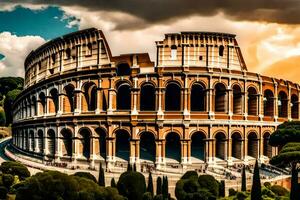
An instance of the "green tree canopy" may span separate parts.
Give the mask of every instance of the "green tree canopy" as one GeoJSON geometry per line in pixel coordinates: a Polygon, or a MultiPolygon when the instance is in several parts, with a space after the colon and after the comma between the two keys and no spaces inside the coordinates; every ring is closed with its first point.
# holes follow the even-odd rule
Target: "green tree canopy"
{"type": "Polygon", "coordinates": [[[21,92],[22,91],[18,89],[14,89],[14,90],[8,92],[5,99],[4,104],[4,108],[6,116],[6,124],[7,126],[12,123],[12,113],[13,115],[12,111],[13,111],[12,107],[14,102],[16,98],[21,92]]]}
{"type": "Polygon", "coordinates": [[[17,162],[11,161],[6,161],[8,162],[3,162],[0,167],[0,171],[5,174],[17,175],[18,176],[20,180],[24,180],[26,178],[30,176],[30,173],[28,169],[22,164],[17,162]]]}

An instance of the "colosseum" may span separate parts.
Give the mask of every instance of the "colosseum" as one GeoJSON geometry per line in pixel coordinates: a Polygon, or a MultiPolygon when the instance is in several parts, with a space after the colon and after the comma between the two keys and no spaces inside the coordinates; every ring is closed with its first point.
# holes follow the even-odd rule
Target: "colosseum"
{"type": "Polygon", "coordinates": [[[30,53],[25,61],[25,88],[15,102],[13,110],[14,119],[13,126],[13,145],[16,150],[43,162],[64,163],[69,167],[95,168],[101,161],[111,170],[118,170],[127,166],[127,163],[135,163],[138,168],[149,166],[160,170],[177,169],[200,168],[204,165],[216,164],[222,166],[229,166],[238,163],[250,163],[257,159],[262,162],[268,162],[268,158],[277,153],[279,149],[269,146],[268,141],[270,135],[281,122],[299,119],[299,85],[285,80],[268,77],[248,71],[235,35],[226,33],[206,32],[186,32],[166,34],[162,41],[156,41],[156,62],[151,61],[148,53],[124,54],[113,56],[102,31],[92,28],[66,35],[48,42],[30,53]]]}

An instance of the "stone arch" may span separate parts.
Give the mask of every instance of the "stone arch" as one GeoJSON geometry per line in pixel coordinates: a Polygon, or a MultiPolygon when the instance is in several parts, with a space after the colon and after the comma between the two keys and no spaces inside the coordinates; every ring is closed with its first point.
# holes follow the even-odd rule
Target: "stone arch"
{"type": "Polygon", "coordinates": [[[56,140],[56,135],[54,130],[53,129],[49,129],[47,132],[48,148],[48,155],[52,157],[54,157],[56,152],[56,145],[57,147],[56,140]]]}
{"type": "Polygon", "coordinates": [[[258,107],[258,96],[257,91],[254,87],[250,86],[249,88],[248,86],[247,92],[248,96],[247,101],[247,105],[248,115],[252,115],[256,116],[258,112],[257,113],[258,107]]]}
{"type": "Polygon", "coordinates": [[[131,88],[129,84],[125,83],[122,83],[118,86],[117,91],[117,110],[131,110],[131,88]]]}
{"type": "Polygon", "coordinates": [[[240,132],[235,131],[235,132],[232,133],[231,137],[231,141],[232,157],[239,159],[242,159],[242,142],[243,140],[240,132]]]}
{"type": "Polygon", "coordinates": [[[36,116],[37,114],[37,100],[35,95],[33,95],[31,99],[32,105],[32,109],[31,107],[32,111],[33,116],[36,116]]]}
{"type": "Polygon", "coordinates": [[[252,131],[250,132],[249,132],[247,137],[248,139],[248,144],[247,148],[248,152],[248,156],[255,157],[253,158],[258,158],[258,149],[259,147],[258,142],[259,140],[256,132],[252,131]]]}
{"type": "Polygon", "coordinates": [[[181,109],[181,88],[179,83],[177,82],[171,82],[166,85],[165,99],[165,110],[168,111],[180,111],[181,109]]]}
{"type": "Polygon", "coordinates": [[[225,159],[225,154],[226,150],[225,148],[226,144],[225,146],[227,140],[226,139],[226,135],[222,132],[217,132],[215,135],[215,157],[216,157],[223,160],[225,159]]]}
{"type": "Polygon", "coordinates": [[[73,135],[71,130],[67,128],[65,128],[61,130],[62,142],[62,155],[65,156],[72,157],[73,153],[73,135]]]}
{"type": "Polygon", "coordinates": [[[294,119],[298,119],[299,117],[299,99],[297,95],[295,94],[294,93],[291,97],[291,117],[294,119]]]}
{"type": "Polygon", "coordinates": [[[195,131],[191,136],[191,155],[192,157],[200,160],[205,161],[206,157],[206,135],[205,133],[200,131],[195,131]]]}
{"type": "Polygon", "coordinates": [[[232,88],[233,92],[233,114],[242,114],[242,107],[243,109],[242,102],[243,96],[241,88],[238,84],[234,84],[232,88]]]}
{"type": "Polygon", "coordinates": [[[117,76],[127,76],[131,74],[131,69],[128,63],[126,62],[121,62],[117,64],[116,68],[117,72],[117,76]]]}
{"type": "Polygon", "coordinates": [[[93,82],[88,82],[84,84],[82,88],[83,88],[83,92],[82,107],[82,111],[95,111],[97,107],[97,87],[95,83],[93,82]]]}
{"type": "Polygon", "coordinates": [[[272,156],[272,147],[269,143],[270,135],[272,135],[268,132],[264,132],[266,133],[263,133],[263,155],[268,157],[271,158],[272,156]]]}
{"type": "Polygon", "coordinates": [[[38,144],[36,145],[38,145],[39,153],[43,154],[44,152],[44,134],[43,130],[39,129],[37,133],[38,140],[38,144]]]}
{"type": "Polygon", "coordinates": [[[166,135],[165,144],[165,158],[170,160],[166,162],[173,162],[175,161],[180,162],[181,160],[181,146],[180,135],[175,132],[170,132],[166,135]]]}
{"type": "Polygon", "coordinates": [[[222,83],[217,83],[215,86],[215,93],[214,104],[215,112],[226,112],[227,110],[227,91],[225,85],[222,83]]]}
{"type": "Polygon", "coordinates": [[[191,88],[191,107],[191,111],[205,111],[206,105],[206,93],[205,86],[201,83],[197,82],[193,84],[191,88]]]}
{"type": "Polygon", "coordinates": [[[116,143],[116,154],[115,152],[116,157],[120,158],[124,160],[129,161],[130,153],[130,136],[129,132],[123,129],[118,129],[115,133],[116,140],[115,145],[116,143]]]}
{"type": "Polygon", "coordinates": [[[29,149],[32,151],[36,150],[35,149],[35,139],[34,135],[35,135],[33,130],[30,130],[29,133],[29,139],[30,137],[29,142],[30,140],[29,145],[29,149]]]}
{"type": "Polygon", "coordinates": [[[97,139],[96,148],[95,148],[97,152],[97,154],[104,158],[105,160],[106,158],[107,151],[106,148],[107,148],[106,145],[107,133],[103,128],[99,127],[95,129],[95,131],[97,134],[97,139]]]}
{"type": "Polygon", "coordinates": [[[278,117],[287,117],[288,103],[288,99],[287,95],[284,91],[280,91],[278,95],[278,117]]]}
{"type": "Polygon", "coordinates": [[[74,92],[75,90],[75,86],[73,84],[69,84],[64,87],[64,89],[65,95],[63,99],[64,99],[63,102],[63,112],[65,113],[74,112],[75,102],[75,96],[74,92]]]}
{"type": "Polygon", "coordinates": [[[274,96],[272,91],[268,89],[264,91],[264,116],[274,116],[274,96]]]}
{"type": "Polygon", "coordinates": [[[39,98],[38,102],[39,106],[39,114],[42,115],[46,113],[46,97],[44,92],[40,92],[39,94],[39,98]]]}
{"type": "Polygon", "coordinates": [[[80,144],[80,152],[84,158],[86,158],[88,160],[90,159],[91,149],[91,138],[92,134],[90,129],[85,127],[82,127],[78,132],[79,138],[81,143],[80,144]]]}
{"type": "Polygon", "coordinates": [[[145,83],[141,86],[140,99],[140,110],[143,111],[154,111],[156,107],[156,93],[154,85],[151,83],[145,83]]]}
{"type": "Polygon", "coordinates": [[[155,162],[156,154],[156,149],[155,136],[152,132],[146,131],[145,131],[140,134],[140,159],[149,161],[154,162],[155,162]]]}
{"type": "Polygon", "coordinates": [[[49,113],[57,113],[59,108],[59,94],[57,89],[56,88],[52,88],[50,91],[50,96],[49,109],[49,113]]]}

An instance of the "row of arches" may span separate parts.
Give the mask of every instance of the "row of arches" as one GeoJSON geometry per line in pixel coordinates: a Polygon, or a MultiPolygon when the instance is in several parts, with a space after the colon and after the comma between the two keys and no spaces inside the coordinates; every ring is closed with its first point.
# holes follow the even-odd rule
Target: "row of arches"
{"type": "MultiPolygon", "coordinates": [[[[232,114],[242,114],[246,112],[249,115],[257,116],[260,102],[259,100],[260,96],[255,88],[250,86],[245,93],[242,90],[240,86],[236,84],[232,87],[232,97],[230,97],[230,93],[223,83],[217,83],[215,86],[212,99],[213,103],[213,108],[216,113],[225,113],[229,111],[229,102],[231,98],[232,114]],[[247,108],[244,108],[245,102],[243,101],[247,101],[247,108]]],[[[264,116],[274,116],[275,112],[275,105],[278,105],[278,117],[288,118],[288,113],[289,105],[291,108],[291,118],[298,118],[299,105],[298,104],[299,99],[297,95],[293,94],[291,95],[290,104],[286,93],[281,90],[278,94],[277,104],[275,104],[275,99],[274,94],[271,90],[266,89],[263,94],[263,106],[264,116]]],[[[97,104],[101,104],[101,110],[107,110],[107,100],[103,91],[99,92],[95,83],[89,82],[84,85],[81,98],[81,111],[95,111],[97,108],[97,104]],[[102,98],[96,96],[101,94],[102,98]]],[[[164,104],[164,111],[181,111],[183,108],[183,98],[181,86],[176,82],[171,82],[165,87],[164,104]]],[[[202,83],[194,83],[191,88],[190,93],[190,110],[203,112],[208,111],[208,106],[209,98],[208,91],[202,83]]],[[[148,82],[141,86],[138,105],[141,111],[156,111],[158,102],[156,89],[152,83],[148,82]]],[[[132,109],[132,90],[130,84],[123,82],[116,87],[116,109],[128,111],[132,109]]],[[[26,101],[23,109],[26,116],[39,113],[46,113],[47,101],[46,96],[42,91],[38,96],[38,100],[34,97],[26,101]]],[[[78,97],[80,96],[76,96],[74,87],[72,84],[65,86],[62,101],[62,112],[73,112],[77,105],[78,97]]],[[[58,113],[60,101],[58,90],[54,88],[50,90],[48,98],[49,98],[48,111],[50,113],[58,113]]]]}
{"type": "MultiPolygon", "coordinates": [[[[94,154],[106,159],[108,149],[107,144],[109,140],[106,133],[103,129],[99,128],[95,130],[97,135],[93,136],[89,128],[81,128],[78,133],[78,137],[75,138],[70,129],[63,128],[57,138],[53,129],[49,129],[45,135],[42,130],[38,130],[36,138],[33,131],[25,132],[14,134],[14,144],[23,149],[41,154],[47,154],[48,157],[53,157],[59,153],[63,156],[69,158],[79,155],[88,160],[94,154]],[[75,150],[75,141],[78,141],[78,145],[77,153],[75,150]]],[[[225,133],[221,132],[216,133],[211,144],[211,139],[206,138],[206,136],[203,132],[199,131],[192,134],[190,141],[190,155],[192,162],[205,161],[208,155],[208,145],[213,145],[212,149],[214,157],[223,160],[227,159],[229,155],[229,149],[233,158],[241,160],[248,156],[257,158],[261,155],[272,157],[272,148],[268,143],[270,135],[269,131],[265,133],[264,132],[262,142],[259,138],[256,132],[250,132],[245,140],[239,132],[232,133],[230,137],[230,142],[226,137],[225,133]]],[[[141,133],[139,141],[139,158],[146,161],[155,162],[157,155],[157,141],[153,133],[148,131],[141,133]]],[[[171,162],[176,161],[181,163],[182,151],[182,142],[177,132],[171,132],[166,135],[164,149],[166,161],[171,162]]],[[[124,129],[120,129],[116,131],[114,141],[114,156],[119,159],[129,162],[131,139],[129,132],[124,129]]]]}

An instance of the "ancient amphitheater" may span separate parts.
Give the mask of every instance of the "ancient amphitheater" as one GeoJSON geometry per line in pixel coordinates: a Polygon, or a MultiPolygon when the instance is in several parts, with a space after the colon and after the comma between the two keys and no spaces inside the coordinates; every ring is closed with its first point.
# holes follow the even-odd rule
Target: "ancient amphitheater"
{"type": "Polygon", "coordinates": [[[277,153],[278,149],[268,146],[269,137],[279,123],[288,120],[299,119],[299,85],[288,81],[264,76],[248,71],[235,35],[225,33],[203,32],[186,32],[166,34],[163,40],[156,42],[157,51],[155,63],[151,61],[147,53],[129,54],[113,56],[103,33],[99,30],[91,28],[66,35],[48,42],[30,53],[25,61],[25,88],[14,104],[13,146],[21,152],[44,162],[63,163],[68,167],[94,168],[102,161],[112,171],[126,166],[127,162],[136,163],[138,168],[149,167],[164,170],[171,168],[187,169],[191,167],[201,169],[204,165],[213,164],[228,166],[238,163],[249,163],[257,158],[262,162],[267,162],[269,157],[277,153]]]}

